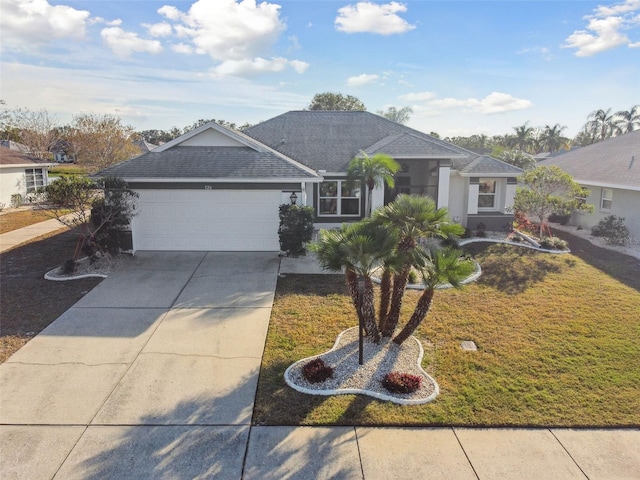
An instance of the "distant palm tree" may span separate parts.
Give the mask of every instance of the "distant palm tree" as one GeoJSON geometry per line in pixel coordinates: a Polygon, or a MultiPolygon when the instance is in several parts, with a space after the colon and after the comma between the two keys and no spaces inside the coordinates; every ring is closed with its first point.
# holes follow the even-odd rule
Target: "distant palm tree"
{"type": "Polygon", "coordinates": [[[615,123],[621,134],[622,133],[628,133],[635,130],[640,129],[640,105],[635,105],[628,111],[619,111],[614,114],[615,119],[615,123]]]}
{"type": "Polygon", "coordinates": [[[424,252],[425,256],[424,266],[420,269],[425,289],[418,301],[412,315],[398,335],[392,341],[399,345],[409,338],[426,317],[431,307],[435,291],[438,285],[447,283],[457,288],[461,286],[461,282],[474,272],[475,266],[470,260],[463,258],[463,251],[450,248],[443,249],[433,248],[424,252]]]}
{"type": "Polygon", "coordinates": [[[562,136],[562,133],[567,127],[556,123],[553,127],[546,125],[541,135],[541,141],[543,148],[547,149],[551,153],[559,150],[562,148],[568,148],[570,141],[567,137],[562,136]]]}
{"type": "Polygon", "coordinates": [[[394,188],[394,175],[401,167],[397,162],[387,155],[379,153],[371,157],[360,151],[360,155],[352,160],[348,166],[347,175],[348,184],[352,184],[357,181],[364,183],[367,187],[368,193],[366,200],[366,216],[370,218],[372,209],[372,193],[375,187],[379,187],[386,183],[390,188],[394,188]]]}
{"type": "Polygon", "coordinates": [[[521,126],[513,127],[515,134],[511,136],[510,140],[509,145],[510,146],[524,152],[530,152],[532,145],[532,138],[535,131],[535,128],[528,126],[529,122],[528,121],[521,126]]]}
{"type": "Polygon", "coordinates": [[[611,114],[611,110],[610,108],[605,111],[601,109],[591,112],[588,117],[588,120],[585,126],[587,131],[590,133],[593,138],[599,141],[615,136],[619,132],[619,128],[615,122],[615,115],[611,114]]]}

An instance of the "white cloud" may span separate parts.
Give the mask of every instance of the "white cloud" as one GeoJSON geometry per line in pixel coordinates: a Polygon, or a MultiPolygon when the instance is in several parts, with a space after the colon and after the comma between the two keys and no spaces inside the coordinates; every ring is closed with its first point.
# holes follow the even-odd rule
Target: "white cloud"
{"type": "Polygon", "coordinates": [[[405,5],[397,2],[391,2],[387,4],[378,4],[366,1],[352,5],[348,5],[339,9],[335,24],[337,30],[348,33],[361,33],[365,32],[385,35],[400,34],[415,29],[415,25],[412,25],[397,14],[408,11],[405,5]]]}
{"type": "Polygon", "coordinates": [[[2,33],[2,42],[3,48],[9,47],[25,50],[43,44],[53,38],[71,38],[80,39],[84,37],[88,20],[91,13],[85,10],[79,10],[63,5],[52,6],[47,0],[2,0],[2,14],[0,18],[0,29],[2,33]]]}
{"type": "Polygon", "coordinates": [[[591,32],[584,30],[576,31],[567,38],[563,47],[566,48],[577,48],[575,55],[579,57],[587,57],[631,42],[626,35],[620,33],[619,30],[623,21],[621,17],[608,17],[603,19],[591,19],[587,27],[591,32]]]}
{"type": "Polygon", "coordinates": [[[164,6],[157,11],[166,18],[177,23],[174,27],[178,35],[191,41],[196,53],[208,55],[215,60],[223,62],[232,60],[243,61],[265,55],[286,27],[279,17],[279,5],[263,2],[257,5],[255,0],[243,0],[239,2],[232,0],[218,0],[214,1],[198,0],[190,7],[189,11],[185,13],[172,6],[164,6]]]}
{"type": "Polygon", "coordinates": [[[190,55],[195,53],[193,47],[187,44],[182,43],[178,43],[171,46],[171,50],[172,50],[177,53],[181,54],[190,55]]]}
{"type": "Polygon", "coordinates": [[[351,77],[347,79],[347,86],[354,87],[358,87],[366,85],[371,83],[380,78],[379,75],[373,74],[362,74],[357,76],[351,77]]]}
{"type": "Polygon", "coordinates": [[[117,55],[123,57],[127,57],[136,52],[144,52],[154,54],[160,53],[163,49],[159,41],[143,39],[133,32],[127,32],[119,27],[111,27],[101,30],[101,36],[110,49],[117,55]]]}
{"type": "Polygon", "coordinates": [[[402,100],[409,102],[421,102],[431,100],[435,98],[436,94],[432,92],[425,91],[423,92],[419,92],[406,94],[399,97],[402,100]]]}
{"type": "Polygon", "coordinates": [[[273,58],[269,60],[258,57],[253,59],[231,60],[227,60],[212,69],[213,76],[238,76],[243,77],[252,76],[265,73],[276,73],[281,72],[290,67],[294,69],[297,73],[303,73],[309,65],[304,62],[296,60],[290,60],[280,57],[273,58]]]}
{"type": "Polygon", "coordinates": [[[291,60],[290,59],[289,64],[297,73],[301,74],[305,72],[308,68],[310,66],[309,63],[303,61],[297,60],[291,60]]]}
{"type": "Polygon", "coordinates": [[[154,37],[166,37],[172,35],[172,28],[170,24],[165,22],[162,22],[154,24],[148,24],[144,23],[142,24],[147,30],[149,34],[154,37]]]}
{"type": "Polygon", "coordinates": [[[624,45],[634,48],[638,42],[632,42],[624,32],[636,28],[640,25],[640,15],[633,15],[640,10],[640,0],[628,0],[609,6],[598,6],[594,11],[594,15],[588,15],[584,18],[589,20],[584,30],[577,30],[567,37],[562,48],[576,48],[575,55],[579,57],[588,57],[624,45]]]}
{"type": "Polygon", "coordinates": [[[446,98],[433,100],[428,103],[428,106],[445,109],[462,107],[474,112],[484,114],[494,114],[529,108],[534,105],[530,100],[516,98],[509,94],[498,92],[493,92],[482,99],[471,98],[467,99],[446,98]]]}

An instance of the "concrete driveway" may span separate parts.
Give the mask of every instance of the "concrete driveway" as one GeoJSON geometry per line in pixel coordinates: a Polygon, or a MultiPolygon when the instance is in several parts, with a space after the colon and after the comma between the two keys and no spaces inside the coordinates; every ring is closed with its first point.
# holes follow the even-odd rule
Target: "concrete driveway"
{"type": "Polygon", "coordinates": [[[142,478],[237,478],[241,475],[259,370],[277,278],[279,259],[275,253],[142,252],[127,260],[123,267],[104,281],[0,367],[0,423],[2,427],[2,478],[142,478]]]}
{"type": "MultiPolygon", "coordinates": [[[[609,480],[640,479],[640,430],[506,429],[250,426],[259,368],[272,305],[280,261],[274,253],[155,253],[141,252],[127,262],[0,367],[0,478],[7,479],[229,479],[382,479],[431,478],[456,480],[523,479],[535,478],[609,480]]],[[[311,273],[317,266],[284,260],[280,272],[311,273]]]]}

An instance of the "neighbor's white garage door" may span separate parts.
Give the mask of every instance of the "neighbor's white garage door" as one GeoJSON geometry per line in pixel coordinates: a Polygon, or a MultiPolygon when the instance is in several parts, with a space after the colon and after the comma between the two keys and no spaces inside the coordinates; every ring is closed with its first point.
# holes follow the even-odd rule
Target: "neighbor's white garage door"
{"type": "Polygon", "coordinates": [[[281,192],[277,190],[139,190],[137,213],[132,222],[134,250],[192,250],[233,251],[279,251],[279,244],[277,231],[279,224],[278,208],[281,202],[281,192]]]}

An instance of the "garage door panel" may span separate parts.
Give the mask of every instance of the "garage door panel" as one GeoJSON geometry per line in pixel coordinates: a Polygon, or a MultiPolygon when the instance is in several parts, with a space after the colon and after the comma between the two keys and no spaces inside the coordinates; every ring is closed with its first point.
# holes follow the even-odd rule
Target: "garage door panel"
{"type": "Polygon", "coordinates": [[[278,215],[278,207],[281,201],[281,192],[274,190],[251,190],[247,191],[227,190],[141,190],[138,205],[138,215],[133,219],[134,250],[209,250],[232,251],[279,251],[277,231],[279,222],[278,215]]]}

